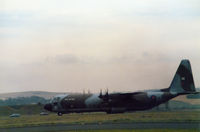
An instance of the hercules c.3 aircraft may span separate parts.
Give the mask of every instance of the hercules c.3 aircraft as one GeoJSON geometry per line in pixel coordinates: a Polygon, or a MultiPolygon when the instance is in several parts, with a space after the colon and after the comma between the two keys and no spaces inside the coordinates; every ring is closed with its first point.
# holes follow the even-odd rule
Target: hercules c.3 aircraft
{"type": "Polygon", "coordinates": [[[171,99],[180,95],[193,94],[199,93],[197,92],[196,92],[192,73],[191,66],[189,60],[182,60],[171,83],[171,85],[167,88],[162,89],[158,90],[150,90],[137,92],[123,93],[108,93],[108,91],[104,94],[103,95],[101,90],[100,94],[89,94],[91,93],[83,94],[70,94],[58,95],[53,98],[50,103],[46,104],[43,109],[45,109],[52,112],[56,112],[59,116],[63,114],[75,112],[77,113],[84,112],[97,112],[118,113],[122,113],[128,111],[133,111],[146,110],[167,102],[171,99]]]}

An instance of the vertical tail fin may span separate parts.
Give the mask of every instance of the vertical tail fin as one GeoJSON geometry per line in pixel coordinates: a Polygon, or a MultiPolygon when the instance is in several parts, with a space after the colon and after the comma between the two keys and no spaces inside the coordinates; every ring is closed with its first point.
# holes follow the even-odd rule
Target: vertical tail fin
{"type": "Polygon", "coordinates": [[[184,94],[195,93],[195,88],[192,72],[191,66],[189,60],[182,60],[178,68],[174,77],[170,86],[169,90],[171,93],[184,94]]]}

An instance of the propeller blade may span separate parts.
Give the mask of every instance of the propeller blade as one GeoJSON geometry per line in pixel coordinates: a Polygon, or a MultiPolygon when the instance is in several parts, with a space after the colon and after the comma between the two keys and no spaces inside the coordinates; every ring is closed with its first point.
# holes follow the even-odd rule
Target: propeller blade
{"type": "Polygon", "coordinates": [[[102,92],[102,88],[100,91],[99,97],[102,98],[103,97],[102,92]]]}

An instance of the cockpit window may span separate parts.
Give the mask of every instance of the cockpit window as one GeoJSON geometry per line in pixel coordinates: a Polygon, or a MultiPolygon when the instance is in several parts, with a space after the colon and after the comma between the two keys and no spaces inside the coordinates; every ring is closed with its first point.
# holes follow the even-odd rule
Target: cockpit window
{"type": "Polygon", "coordinates": [[[60,98],[61,97],[54,97],[51,101],[51,103],[55,103],[59,102],[60,98]]]}

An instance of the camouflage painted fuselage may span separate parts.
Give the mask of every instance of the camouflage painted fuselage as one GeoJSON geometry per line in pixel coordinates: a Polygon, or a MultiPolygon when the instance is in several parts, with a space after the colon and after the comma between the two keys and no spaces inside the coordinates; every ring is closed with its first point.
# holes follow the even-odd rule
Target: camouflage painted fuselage
{"type": "Polygon", "coordinates": [[[101,97],[97,94],[78,94],[60,95],[55,97],[51,102],[51,103],[46,105],[45,109],[46,109],[53,112],[61,113],[82,112],[98,112],[117,113],[121,113],[126,111],[130,111],[143,110],[150,109],[162,103],[164,103],[171,99],[172,98],[177,96],[173,95],[168,92],[165,92],[165,89],[161,90],[154,90],[145,92],[125,93],[115,93],[109,94],[109,96],[108,97],[104,97],[105,95],[101,97]]]}
{"type": "Polygon", "coordinates": [[[44,108],[49,111],[56,112],[60,115],[64,113],[79,112],[96,112],[101,111],[109,113],[119,113],[127,111],[131,111],[151,109],[152,108],[166,102],[171,99],[179,95],[189,94],[193,94],[196,93],[195,88],[191,67],[189,60],[182,60],[175,75],[169,88],[162,89],[158,90],[151,90],[138,92],[126,93],[114,93],[108,94],[108,92],[104,95],[101,94],[103,93],[97,94],[77,94],[59,95],[54,98],[53,99],[50,103],[45,105],[44,108]]]}

